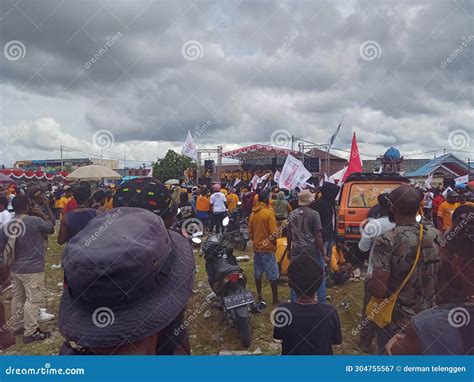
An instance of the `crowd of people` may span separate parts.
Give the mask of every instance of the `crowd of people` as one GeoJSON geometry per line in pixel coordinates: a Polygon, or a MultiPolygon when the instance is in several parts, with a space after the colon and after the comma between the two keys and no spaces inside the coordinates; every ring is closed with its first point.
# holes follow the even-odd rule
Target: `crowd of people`
{"type": "MultiPolygon", "coordinates": [[[[46,339],[51,335],[40,328],[44,287],[47,240],[59,223],[57,242],[64,246],[62,256],[64,287],[59,310],[59,329],[65,340],[59,354],[191,354],[191,349],[184,321],[188,301],[192,293],[195,271],[194,254],[189,240],[176,228],[182,220],[193,218],[200,220],[205,234],[222,232],[224,217],[230,215],[247,219],[253,254],[253,273],[258,301],[264,301],[262,290],[264,275],[269,282],[274,309],[289,312],[292,321],[286,326],[275,325],[273,338],[282,342],[282,354],[333,354],[332,346],[344,341],[337,311],[328,301],[326,287],[331,283],[342,285],[354,276],[354,266],[348,260],[348,243],[336,234],[336,202],[340,187],[326,181],[319,189],[299,189],[291,191],[260,185],[254,190],[250,187],[226,188],[218,184],[194,187],[178,186],[168,187],[153,178],[139,178],[122,184],[114,190],[95,188],[85,182],[46,190],[38,186],[4,190],[0,200],[0,254],[1,286],[12,284],[11,317],[7,320],[4,305],[0,304],[0,349],[5,349],[14,344],[19,335],[25,344],[46,339]],[[285,237],[289,265],[287,272],[290,300],[282,303],[279,295],[281,266],[276,256],[278,241],[285,237]],[[113,325],[103,325],[104,317],[113,321],[113,325]],[[14,211],[13,220],[8,208],[14,211]]],[[[364,297],[361,322],[357,330],[360,335],[359,347],[366,353],[411,354],[472,354],[474,329],[471,317],[474,309],[472,246],[474,239],[474,204],[469,193],[452,190],[444,194],[441,189],[425,190],[405,185],[378,196],[378,205],[369,214],[369,223],[378,226],[377,235],[363,233],[358,246],[360,253],[368,255],[368,266],[364,280],[364,297]],[[467,317],[463,326],[453,319],[454,311],[467,317]]]]}

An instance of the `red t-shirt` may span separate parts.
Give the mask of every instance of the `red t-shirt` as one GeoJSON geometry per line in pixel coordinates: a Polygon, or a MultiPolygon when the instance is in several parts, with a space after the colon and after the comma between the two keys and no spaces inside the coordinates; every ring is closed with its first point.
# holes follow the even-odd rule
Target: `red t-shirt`
{"type": "Polygon", "coordinates": [[[71,199],[64,208],[63,210],[63,214],[67,214],[67,213],[72,211],[76,209],[77,209],[78,206],[77,203],[74,198],[71,198],[71,199]]]}
{"type": "Polygon", "coordinates": [[[439,207],[444,200],[443,196],[442,195],[438,195],[434,197],[432,204],[432,210],[435,215],[436,215],[439,207]]]}

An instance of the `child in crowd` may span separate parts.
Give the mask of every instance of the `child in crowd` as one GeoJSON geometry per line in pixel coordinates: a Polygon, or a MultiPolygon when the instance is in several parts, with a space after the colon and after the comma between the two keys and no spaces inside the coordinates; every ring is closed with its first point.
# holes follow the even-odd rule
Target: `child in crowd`
{"type": "Polygon", "coordinates": [[[282,341],[282,355],[328,355],[333,354],[332,346],[342,343],[342,335],[339,317],[335,308],[331,305],[317,303],[316,292],[323,280],[323,270],[312,256],[303,255],[298,257],[291,262],[288,270],[289,286],[295,290],[297,297],[296,302],[282,304],[272,312],[272,320],[274,327],[273,337],[282,341]]]}
{"type": "Polygon", "coordinates": [[[352,267],[351,263],[347,262],[344,257],[345,244],[344,238],[340,237],[337,237],[336,242],[332,249],[332,251],[330,263],[330,267],[332,274],[333,281],[335,285],[342,285],[349,280],[352,276],[352,267]]]}

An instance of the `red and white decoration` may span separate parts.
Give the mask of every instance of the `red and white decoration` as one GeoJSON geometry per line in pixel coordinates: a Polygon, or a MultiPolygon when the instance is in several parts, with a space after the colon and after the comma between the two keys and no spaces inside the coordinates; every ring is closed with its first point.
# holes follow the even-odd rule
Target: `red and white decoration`
{"type": "Polygon", "coordinates": [[[42,180],[51,181],[56,178],[65,179],[68,174],[67,172],[59,172],[55,174],[48,173],[41,171],[29,171],[14,169],[4,169],[0,171],[0,172],[14,180],[42,180]]]}

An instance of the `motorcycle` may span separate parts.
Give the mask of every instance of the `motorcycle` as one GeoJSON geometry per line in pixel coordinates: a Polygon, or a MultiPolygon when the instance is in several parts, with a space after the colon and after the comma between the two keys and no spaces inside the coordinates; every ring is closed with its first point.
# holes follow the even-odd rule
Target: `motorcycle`
{"type": "Polygon", "coordinates": [[[232,234],[230,236],[230,241],[234,248],[241,251],[245,251],[249,240],[248,223],[247,219],[242,217],[240,211],[239,207],[241,204],[240,200],[237,207],[230,216],[230,219],[228,229],[232,234]]]}
{"type": "MultiPolygon", "coordinates": [[[[254,301],[252,293],[246,289],[246,276],[244,272],[238,264],[237,260],[233,254],[233,249],[231,245],[231,238],[234,233],[226,229],[223,233],[210,235],[203,245],[201,255],[205,260],[205,265],[209,283],[211,287],[218,299],[227,319],[232,323],[232,326],[237,328],[242,346],[248,348],[251,343],[249,315],[249,309],[254,307],[254,301]]],[[[229,218],[227,217],[222,221],[225,228],[229,223],[229,218]]],[[[193,242],[197,242],[200,238],[192,238],[193,242]]]]}

